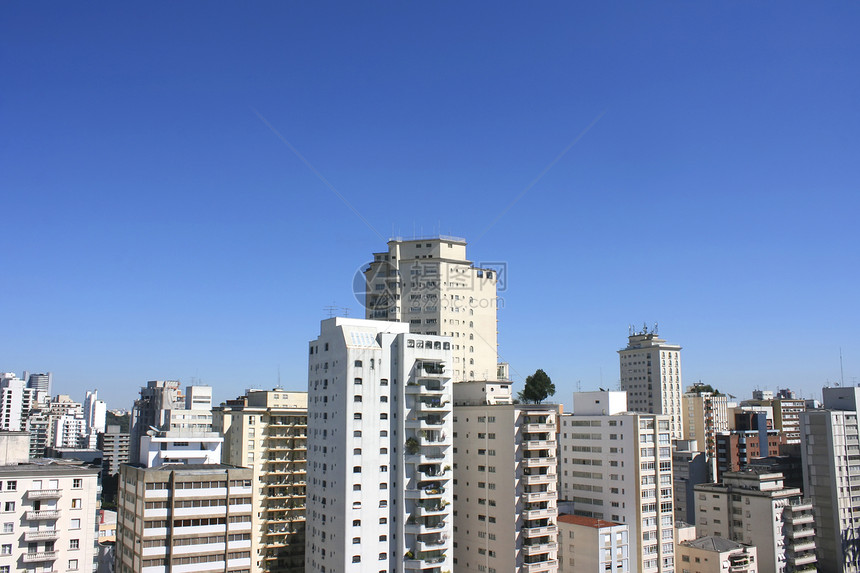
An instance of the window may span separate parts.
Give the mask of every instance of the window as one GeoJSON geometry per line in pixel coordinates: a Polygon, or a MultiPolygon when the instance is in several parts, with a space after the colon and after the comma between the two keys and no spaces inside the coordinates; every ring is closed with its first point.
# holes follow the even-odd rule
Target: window
{"type": "Polygon", "coordinates": [[[353,555],[352,558],[352,562],[355,563],[360,563],[361,561],[361,556],[359,555],[353,555]]]}
{"type": "Polygon", "coordinates": [[[15,510],[15,502],[13,501],[6,501],[4,505],[4,511],[7,512],[14,512],[15,510]]]}
{"type": "Polygon", "coordinates": [[[14,531],[14,523],[8,522],[7,522],[3,524],[3,533],[13,533],[14,531]]]}
{"type": "Polygon", "coordinates": [[[74,530],[78,530],[81,529],[81,519],[77,518],[75,519],[71,519],[70,522],[70,529],[74,530]]]}
{"type": "Polygon", "coordinates": [[[17,481],[13,480],[6,482],[6,490],[9,491],[16,491],[17,489],[17,481]]]}
{"type": "Polygon", "coordinates": [[[12,545],[10,544],[3,544],[0,548],[0,554],[5,555],[11,555],[12,551],[12,545]]]}
{"type": "Polygon", "coordinates": [[[76,559],[70,559],[68,563],[68,570],[78,570],[78,560],[76,559]]]}
{"type": "Polygon", "coordinates": [[[70,542],[70,550],[75,550],[79,549],[79,539],[71,539],[70,542]]]}
{"type": "Polygon", "coordinates": [[[82,479],[80,478],[76,478],[74,479],[73,480],[73,486],[72,484],[73,489],[81,489],[82,487],[82,479]]]}
{"type": "Polygon", "coordinates": [[[82,506],[82,499],[78,498],[76,498],[72,500],[72,509],[80,509],[82,506]]]}
{"type": "Polygon", "coordinates": [[[353,520],[353,526],[356,527],[360,527],[361,525],[361,520],[357,519],[358,520],[353,520]]]}

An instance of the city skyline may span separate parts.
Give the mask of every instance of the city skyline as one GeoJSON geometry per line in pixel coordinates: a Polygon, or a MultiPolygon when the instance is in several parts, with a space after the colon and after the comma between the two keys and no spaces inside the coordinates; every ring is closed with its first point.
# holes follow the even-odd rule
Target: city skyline
{"type": "Polygon", "coordinates": [[[9,233],[0,254],[7,276],[0,289],[0,307],[7,326],[0,335],[0,371],[54,372],[54,393],[81,397],[95,387],[110,408],[130,408],[138,386],[159,378],[212,385],[216,404],[246,387],[306,389],[307,347],[329,305],[348,308],[351,318],[365,315],[354,295],[354,278],[391,236],[462,235],[475,264],[504,264],[506,274],[499,321],[499,351],[519,389],[525,377],[542,367],[557,385],[556,401],[569,405],[573,391],[616,387],[628,325],[660,322],[660,336],[684,349],[683,387],[701,381],[742,398],[754,388],[790,387],[806,398],[841,380],[841,350],[845,385],[860,383],[860,351],[852,328],[860,321],[854,288],[860,276],[852,216],[858,211],[858,60],[857,6],[745,6],[742,18],[731,7],[687,5],[564,6],[488,11],[473,7],[255,5],[212,10],[192,3],[169,7],[8,6],[0,28],[0,47],[8,72],[1,115],[0,183],[9,233]]]}

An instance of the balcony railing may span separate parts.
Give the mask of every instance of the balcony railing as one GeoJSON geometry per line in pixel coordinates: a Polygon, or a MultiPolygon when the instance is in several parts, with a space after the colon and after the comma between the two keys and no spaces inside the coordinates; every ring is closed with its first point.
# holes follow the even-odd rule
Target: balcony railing
{"type": "Polygon", "coordinates": [[[27,511],[25,514],[25,518],[28,520],[47,520],[58,519],[60,516],[60,512],[57,510],[42,510],[38,511],[27,511]]]}
{"type": "Polygon", "coordinates": [[[53,499],[57,499],[61,497],[61,490],[57,489],[32,489],[27,491],[27,498],[33,500],[53,499]]]}
{"type": "Polygon", "coordinates": [[[26,531],[24,535],[24,541],[29,542],[48,541],[55,540],[59,538],[59,532],[56,530],[43,530],[39,531],[26,531]]]}
{"type": "Polygon", "coordinates": [[[48,561],[52,561],[56,559],[58,552],[56,551],[42,551],[40,552],[30,552],[22,554],[22,561],[26,563],[32,563],[48,561]]]}

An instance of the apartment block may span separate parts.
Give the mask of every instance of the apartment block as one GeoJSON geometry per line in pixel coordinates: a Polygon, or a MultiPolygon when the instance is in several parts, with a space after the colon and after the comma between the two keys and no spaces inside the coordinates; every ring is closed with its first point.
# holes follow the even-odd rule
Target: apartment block
{"type": "Polygon", "coordinates": [[[747,466],[755,459],[781,455],[782,451],[786,444],[786,437],[782,432],[775,430],[765,431],[734,431],[722,433],[716,436],[716,443],[717,455],[716,466],[717,470],[715,480],[720,481],[725,472],[737,471],[747,466]]]}
{"type": "Polygon", "coordinates": [[[28,463],[29,437],[25,432],[4,432],[0,437],[0,522],[0,571],[92,571],[95,557],[96,529],[96,518],[99,506],[98,468],[75,461],[28,463]]]}
{"type": "Polygon", "coordinates": [[[693,540],[680,542],[676,547],[676,554],[678,561],[679,573],[758,573],[757,556],[757,548],[721,537],[711,536],[705,536],[693,540]]]}
{"type": "Polygon", "coordinates": [[[224,436],[222,458],[225,463],[251,468],[253,472],[253,500],[255,511],[252,522],[252,552],[255,570],[271,573],[300,573],[304,571],[306,488],[307,470],[307,392],[293,392],[277,388],[272,390],[247,390],[245,394],[227,402],[213,411],[213,423],[216,430],[224,436]]]}
{"type": "Polygon", "coordinates": [[[167,465],[156,468],[143,468],[124,464],[120,470],[115,556],[117,573],[201,573],[210,572],[249,573],[252,568],[251,546],[252,530],[252,470],[219,464],[203,465],[167,465]]]}
{"type": "Polygon", "coordinates": [[[627,392],[628,403],[627,407],[630,411],[665,415],[669,416],[671,440],[684,439],[684,417],[682,411],[682,387],[680,346],[670,344],[658,337],[656,331],[648,332],[647,326],[640,332],[631,331],[626,348],[619,350],[621,389],[627,392]]]}
{"type": "Polygon", "coordinates": [[[785,487],[781,473],[767,473],[764,469],[751,467],[737,472],[727,472],[723,475],[721,483],[697,485],[696,531],[701,536],[716,536],[757,547],[758,569],[778,573],[816,570],[816,538],[811,503],[802,497],[800,489],[785,487]]]}
{"type": "Polygon", "coordinates": [[[556,434],[559,407],[555,405],[512,404],[510,383],[506,383],[507,399],[498,383],[463,382],[454,385],[454,482],[455,532],[454,565],[457,571],[480,573],[504,572],[555,573],[558,569],[557,544],[557,447],[556,434]]]}
{"type": "Polygon", "coordinates": [[[690,523],[695,523],[695,493],[694,488],[697,484],[711,482],[711,476],[706,453],[695,449],[695,442],[686,440],[675,441],[675,447],[672,452],[673,462],[673,488],[675,520],[690,523]]]}
{"type": "Polygon", "coordinates": [[[39,404],[38,391],[28,387],[26,382],[20,379],[13,373],[0,373],[0,431],[22,431],[26,429],[26,421],[28,412],[39,404]]]}
{"type": "Polygon", "coordinates": [[[478,268],[466,257],[466,240],[458,237],[437,236],[431,238],[406,240],[399,238],[389,240],[387,251],[374,253],[373,260],[365,272],[366,288],[366,318],[409,323],[411,333],[451,336],[452,363],[449,368],[454,381],[507,379],[506,370],[498,364],[497,339],[497,310],[500,304],[497,294],[498,275],[495,270],[478,268]]]}
{"type": "Polygon", "coordinates": [[[716,479],[716,463],[717,453],[716,438],[718,433],[729,431],[729,423],[727,407],[727,396],[708,392],[694,392],[686,392],[683,397],[683,411],[685,416],[684,431],[684,439],[695,442],[695,449],[706,454],[711,479],[716,479]]]}
{"type": "Polygon", "coordinates": [[[765,399],[744,401],[741,405],[748,406],[756,406],[767,407],[771,409],[773,417],[773,427],[778,430],[782,431],[786,437],[786,443],[791,444],[800,444],[800,414],[806,410],[805,400],[801,399],[782,398],[765,399]]]}
{"type": "Polygon", "coordinates": [[[674,572],[674,525],[671,423],[669,416],[628,412],[619,403],[626,403],[624,392],[574,392],[574,414],[562,416],[559,444],[559,471],[560,489],[559,498],[569,513],[626,524],[629,529],[630,571],[634,573],[674,572]]]}
{"type": "Polygon", "coordinates": [[[308,475],[305,568],[307,572],[444,571],[453,569],[452,507],[452,417],[451,390],[452,338],[410,333],[406,323],[334,318],[322,321],[320,336],[310,343],[308,395],[308,475]]]}
{"type": "Polygon", "coordinates": [[[629,538],[628,525],[575,515],[563,514],[558,516],[559,562],[558,573],[629,573],[629,538]]]}
{"type": "Polygon", "coordinates": [[[120,466],[125,463],[129,463],[130,441],[130,433],[120,432],[120,425],[108,425],[103,433],[98,434],[97,449],[101,450],[103,457],[103,468],[106,475],[115,475],[119,473],[120,466]]]}
{"type": "Polygon", "coordinates": [[[856,408],[860,400],[860,388],[824,388],[824,410],[807,410],[801,414],[801,452],[803,471],[804,492],[812,501],[815,511],[815,525],[818,531],[819,569],[825,572],[857,573],[860,569],[860,434],[858,430],[858,412],[856,408]]]}

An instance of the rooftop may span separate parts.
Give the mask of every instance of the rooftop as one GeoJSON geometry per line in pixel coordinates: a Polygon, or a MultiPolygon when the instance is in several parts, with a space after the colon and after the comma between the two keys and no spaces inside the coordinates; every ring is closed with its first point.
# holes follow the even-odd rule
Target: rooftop
{"type": "Polygon", "coordinates": [[[615,522],[607,521],[595,518],[568,514],[562,514],[557,517],[558,522],[568,523],[571,524],[596,528],[601,528],[618,526],[623,524],[615,522]]]}
{"type": "Polygon", "coordinates": [[[682,542],[682,545],[693,547],[710,551],[723,552],[746,548],[749,546],[722,537],[710,536],[706,536],[690,541],[682,542]]]}

